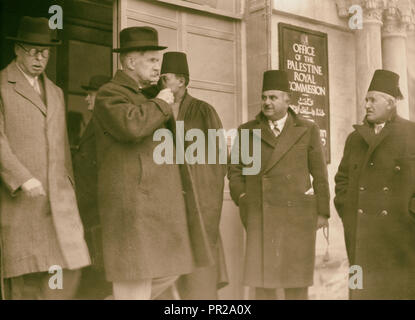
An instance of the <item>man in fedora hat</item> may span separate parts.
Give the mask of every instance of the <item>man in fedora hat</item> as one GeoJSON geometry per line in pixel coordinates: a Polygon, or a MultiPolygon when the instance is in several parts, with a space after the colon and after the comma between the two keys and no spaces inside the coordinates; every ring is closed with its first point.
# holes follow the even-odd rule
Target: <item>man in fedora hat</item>
{"type": "MultiPolygon", "coordinates": [[[[73,165],[76,187],[76,192],[79,210],[85,231],[85,235],[92,261],[91,267],[83,268],[81,282],[78,291],[78,298],[95,299],[102,299],[112,294],[111,285],[105,279],[102,252],[101,229],[99,216],[97,206],[97,179],[96,156],[96,147],[93,122],[91,120],[87,125],[73,154],[73,165]]],[[[87,93],[85,100],[87,103],[87,109],[92,113],[94,109],[96,95],[100,87],[109,81],[111,78],[104,75],[96,75],[91,77],[89,83],[81,86],[87,93]]]]}
{"type": "MultiPolygon", "coordinates": [[[[174,102],[172,106],[174,118],[178,121],[184,121],[184,134],[191,129],[198,129],[202,131],[206,139],[205,144],[205,164],[195,164],[189,165],[194,182],[195,192],[197,196],[204,223],[212,250],[215,254],[215,264],[211,266],[200,268],[190,274],[181,276],[177,283],[178,291],[182,299],[214,300],[218,298],[217,289],[224,287],[228,283],[226,266],[222,244],[219,232],[219,226],[223,202],[224,180],[226,173],[226,165],[218,162],[214,164],[208,164],[208,144],[214,142],[208,139],[208,129],[223,129],[221,121],[215,109],[207,103],[191,96],[188,92],[187,87],[189,83],[189,71],[186,54],[182,52],[166,52],[163,56],[163,60],[161,68],[161,82],[163,86],[171,89],[174,95],[174,102]]],[[[219,143],[216,141],[216,145],[212,145],[212,150],[216,150],[215,160],[219,160],[219,143]]],[[[185,141],[184,145],[185,149],[193,142],[185,141]]]]}
{"type": "Polygon", "coordinates": [[[73,297],[77,286],[80,274],[79,269],[88,265],[90,261],[75,196],[71,160],[65,121],[65,108],[62,90],[50,81],[44,72],[48,61],[50,47],[59,44],[53,37],[46,18],[23,17],[16,37],[9,37],[14,43],[16,57],[0,74],[0,218],[3,260],[3,274],[5,278],[5,296],[10,299],[67,299],[73,297]],[[64,285],[62,290],[54,290],[49,285],[49,270],[53,265],[63,269],[63,277],[64,285]]]}
{"type": "Polygon", "coordinates": [[[313,282],[316,230],[326,225],[329,217],[329,189],[325,159],[320,137],[320,130],[316,124],[297,115],[289,108],[289,85],[286,73],[277,69],[264,72],[262,94],[262,109],[255,119],[240,126],[239,130],[248,128],[251,143],[253,139],[261,139],[261,171],[256,175],[242,175],[243,163],[230,165],[228,176],[230,181],[230,190],[233,201],[239,206],[241,218],[247,233],[244,281],[246,285],[256,287],[256,299],[276,299],[276,288],[284,288],[285,299],[308,299],[307,289],[313,282]],[[259,138],[252,129],[261,129],[261,134],[259,138]],[[310,175],[314,178],[311,184],[310,175]]]}
{"type": "Polygon", "coordinates": [[[350,265],[358,265],[362,270],[361,284],[354,290],[350,290],[350,299],[415,299],[415,170],[415,123],[403,119],[397,115],[396,101],[403,98],[399,87],[399,74],[386,70],[376,70],[371,81],[366,98],[366,114],[363,124],[354,126],[355,130],[347,138],[343,156],[336,175],[336,195],[334,201],[337,211],[343,222],[346,245],[350,265]]]}
{"type": "MultiPolygon", "coordinates": [[[[160,143],[152,139],[155,130],[168,128],[174,131],[174,122],[172,110],[169,104],[174,102],[174,98],[171,89],[167,88],[160,91],[155,98],[147,99],[142,90],[159,80],[160,64],[160,50],[167,48],[158,45],[158,32],[150,27],[131,27],[122,30],[120,34],[120,48],[113,50],[120,53],[122,70],[118,70],[113,79],[98,91],[93,119],[94,123],[97,147],[98,181],[98,207],[101,219],[105,271],[107,280],[113,283],[114,299],[148,299],[156,297],[165,289],[173,284],[179,275],[192,272],[195,266],[208,263],[212,260],[208,245],[203,236],[205,232],[202,225],[193,232],[188,228],[188,224],[201,219],[191,186],[181,182],[181,170],[177,164],[156,164],[153,157],[154,148],[160,143]],[[192,236],[196,236],[202,246],[197,246],[192,236]],[[192,250],[196,246],[200,251],[192,250]]],[[[184,174],[188,173],[184,167],[184,174]]]]}

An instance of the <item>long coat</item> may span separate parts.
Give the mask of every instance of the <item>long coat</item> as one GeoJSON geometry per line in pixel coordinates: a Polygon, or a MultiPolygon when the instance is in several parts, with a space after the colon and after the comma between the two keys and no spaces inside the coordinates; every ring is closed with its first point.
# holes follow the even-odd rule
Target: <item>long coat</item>
{"type": "MultiPolygon", "coordinates": [[[[224,287],[228,282],[228,278],[223,246],[220,238],[219,227],[223,201],[224,183],[224,179],[226,175],[226,164],[220,164],[216,155],[216,164],[208,164],[208,152],[205,152],[205,164],[195,164],[189,165],[195,188],[200,209],[210,245],[213,252],[218,252],[214,255],[216,259],[217,279],[205,279],[205,281],[217,281],[218,288],[224,287]]],[[[205,139],[205,151],[208,150],[208,143],[213,143],[212,139],[208,139],[209,129],[219,130],[223,128],[221,121],[215,109],[207,103],[193,97],[186,91],[179,110],[177,121],[184,121],[184,134],[191,129],[199,129],[204,133],[205,139]]],[[[217,155],[222,152],[227,155],[226,144],[224,150],[219,149],[219,142],[218,140],[215,147],[213,144],[211,150],[215,150],[217,155]]],[[[185,149],[194,142],[186,140],[184,144],[185,149]]],[[[200,290],[204,290],[200,283],[200,290]]]]}
{"type": "Polygon", "coordinates": [[[260,143],[262,153],[252,155],[261,161],[260,173],[253,175],[243,175],[242,170],[245,165],[241,164],[231,165],[229,172],[230,188],[232,199],[240,208],[241,218],[246,228],[247,234],[244,281],[247,286],[270,288],[285,288],[304,287],[312,285],[315,255],[315,240],[318,215],[329,217],[329,191],[326,165],[318,126],[312,122],[302,119],[289,109],[289,114],[283,130],[277,139],[272,132],[264,115],[260,113],[255,119],[240,126],[239,130],[248,129],[251,150],[254,143],[260,143]],[[262,134],[259,138],[253,129],[260,129],[262,134]],[[314,195],[306,194],[313,185],[314,190],[314,195]],[[312,185],[310,179],[310,173],[313,178],[312,185]],[[246,195],[239,198],[244,192],[246,195]]]}
{"type": "Polygon", "coordinates": [[[352,299],[415,299],[415,156],[415,123],[408,121],[396,116],[392,121],[388,122],[379,134],[375,135],[373,129],[367,123],[354,126],[355,130],[347,138],[343,156],[336,177],[336,195],[334,202],[338,212],[343,221],[347,251],[350,264],[361,266],[363,273],[363,290],[350,290],[352,299]]]}
{"type": "Polygon", "coordinates": [[[88,265],[90,261],[75,196],[70,153],[66,128],[63,92],[42,73],[46,99],[46,105],[32,87],[13,61],[0,74],[0,181],[1,185],[0,196],[0,216],[4,277],[15,277],[23,274],[48,271],[51,265],[59,265],[64,268],[77,269],[88,265]],[[47,195],[29,199],[20,189],[21,185],[31,178],[36,178],[41,182],[47,195]]]}
{"type": "Polygon", "coordinates": [[[189,273],[196,267],[212,264],[212,256],[198,206],[192,193],[191,182],[182,183],[181,173],[191,181],[191,177],[187,167],[183,167],[182,173],[177,164],[156,164],[153,157],[154,149],[161,143],[153,140],[153,133],[158,129],[165,129],[172,126],[172,112],[170,106],[162,100],[156,98],[148,100],[138,88],[138,84],[120,69],[111,81],[100,88],[97,95],[93,119],[94,123],[97,148],[98,180],[98,208],[102,225],[104,258],[107,280],[116,281],[145,279],[189,273]],[[197,228],[189,229],[189,223],[195,224],[197,228]]]}
{"type": "Polygon", "coordinates": [[[96,152],[96,147],[93,122],[89,121],[76,149],[73,153],[73,167],[76,187],[75,189],[81,218],[85,231],[85,235],[94,268],[103,269],[102,245],[101,236],[101,229],[99,215],[97,205],[97,175],[96,152]]]}

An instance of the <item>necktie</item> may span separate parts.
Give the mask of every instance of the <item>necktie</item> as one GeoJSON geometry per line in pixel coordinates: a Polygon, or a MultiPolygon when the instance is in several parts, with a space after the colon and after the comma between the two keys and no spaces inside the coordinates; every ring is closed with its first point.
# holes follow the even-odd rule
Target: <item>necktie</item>
{"type": "Polygon", "coordinates": [[[278,129],[278,125],[277,121],[273,122],[270,122],[270,125],[271,129],[276,137],[278,137],[279,136],[281,132],[279,128],[278,129]]]}
{"type": "Polygon", "coordinates": [[[35,80],[34,78],[33,87],[38,94],[41,95],[41,92],[39,84],[37,77],[35,80]]]}
{"type": "Polygon", "coordinates": [[[380,133],[383,128],[383,124],[375,124],[374,126],[374,130],[376,135],[380,133]]]}

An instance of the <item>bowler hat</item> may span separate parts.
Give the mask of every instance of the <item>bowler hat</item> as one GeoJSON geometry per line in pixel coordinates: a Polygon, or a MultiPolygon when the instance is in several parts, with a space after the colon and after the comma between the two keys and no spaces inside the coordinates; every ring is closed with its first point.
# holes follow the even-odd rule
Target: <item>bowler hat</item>
{"type": "Polygon", "coordinates": [[[158,35],[157,30],[151,27],[130,27],[123,29],[120,33],[120,47],[112,50],[114,52],[118,52],[140,50],[162,50],[168,47],[158,45],[158,35]]]}
{"type": "Polygon", "coordinates": [[[189,76],[189,71],[186,54],[182,52],[167,52],[163,54],[163,59],[160,74],[172,73],[175,74],[183,74],[189,76]]]}
{"type": "Polygon", "coordinates": [[[85,90],[90,91],[97,91],[101,86],[110,81],[111,78],[109,76],[101,75],[95,75],[90,78],[89,83],[88,85],[84,85],[80,86],[85,90]]]}
{"type": "Polygon", "coordinates": [[[390,95],[398,99],[404,99],[399,87],[399,75],[389,70],[377,69],[374,74],[368,90],[369,91],[377,91],[385,93],[390,95]]]}
{"type": "Polygon", "coordinates": [[[269,70],[264,72],[263,79],[263,84],[262,91],[275,90],[290,92],[288,80],[286,72],[281,70],[269,70]]]}
{"type": "Polygon", "coordinates": [[[54,37],[54,31],[49,28],[49,23],[47,18],[41,17],[33,17],[25,16],[22,17],[16,37],[6,37],[6,39],[11,40],[16,42],[42,46],[56,46],[62,43],[54,37]]]}

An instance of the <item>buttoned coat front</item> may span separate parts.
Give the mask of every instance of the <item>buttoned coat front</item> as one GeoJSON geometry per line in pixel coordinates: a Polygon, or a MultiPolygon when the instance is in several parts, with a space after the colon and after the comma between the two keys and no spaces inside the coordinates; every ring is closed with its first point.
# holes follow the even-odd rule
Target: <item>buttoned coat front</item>
{"type": "Polygon", "coordinates": [[[379,134],[375,136],[373,128],[366,123],[362,125],[354,125],[355,131],[350,134],[346,141],[343,157],[336,175],[336,196],[334,200],[337,210],[343,222],[347,251],[350,264],[361,266],[363,273],[363,289],[350,290],[352,299],[415,299],[415,293],[415,166],[415,123],[396,116],[392,121],[388,122],[379,134]]]}
{"type": "Polygon", "coordinates": [[[46,77],[44,73],[40,76],[44,84],[46,102],[45,104],[13,61],[0,74],[0,181],[1,185],[0,196],[0,219],[3,261],[3,275],[7,278],[30,273],[48,271],[52,265],[58,265],[64,268],[77,269],[90,264],[88,250],[84,239],[83,228],[79,215],[75,196],[70,153],[66,129],[64,100],[62,91],[46,77]],[[20,189],[21,185],[32,178],[36,178],[41,182],[47,195],[29,199],[20,189]]]}
{"type": "Polygon", "coordinates": [[[244,282],[249,286],[268,288],[289,288],[312,286],[315,255],[315,240],[318,215],[329,218],[329,191],[326,165],[318,126],[312,122],[301,118],[289,109],[289,115],[282,131],[277,139],[272,132],[264,115],[260,113],[254,120],[242,125],[238,130],[249,129],[250,151],[255,143],[260,143],[261,153],[252,155],[261,162],[260,173],[253,175],[243,175],[242,169],[251,166],[241,164],[231,165],[229,172],[231,197],[240,208],[241,218],[247,231],[244,282]],[[314,195],[308,192],[313,185],[314,195]],[[260,136],[252,130],[260,130],[260,136]],[[314,178],[311,184],[310,174],[314,178]]]}
{"type": "Polygon", "coordinates": [[[250,155],[252,155],[252,143],[261,143],[261,153],[253,155],[262,162],[259,174],[243,176],[242,169],[250,165],[230,165],[229,175],[232,200],[239,205],[242,219],[247,231],[244,280],[246,285],[267,288],[290,288],[310,286],[313,282],[316,228],[318,215],[329,217],[329,192],[326,167],[318,126],[310,121],[302,119],[289,109],[289,114],[283,130],[278,138],[274,136],[265,117],[260,113],[255,120],[242,125],[238,130],[249,129],[250,155]],[[314,195],[306,194],[313,184],[314,195]],[[260,130],[260,136],[252,130],[260,130]],[[311,185],[310,174],[314,179],[311,185]]]}
{"type": "MultiPolygon", "coordinates": [[[[189,273],[197,266],[206,266],[212,263],[212,255],[197,201],[194,196],[190,173],[188,167],[175,164],[158,164],[154,155],[161,141],[153,136],[158,129],[175,131],[171,108],[167,103],[160,99],[147,99],[139,88],[137,83],[123,71],[119,70],[110,82],[102,86],[98,92],[93,116],[97,149],[98,181],[98,207],[102,226],[104,261],[107,280],[114,281],[147,279],[189,273]]],[[[175,147],[170,150],[175,155],[175,147]]],[[[170,135],[166,139],[174,140],[170,135]]]]}

